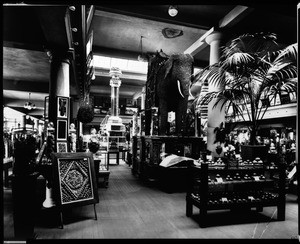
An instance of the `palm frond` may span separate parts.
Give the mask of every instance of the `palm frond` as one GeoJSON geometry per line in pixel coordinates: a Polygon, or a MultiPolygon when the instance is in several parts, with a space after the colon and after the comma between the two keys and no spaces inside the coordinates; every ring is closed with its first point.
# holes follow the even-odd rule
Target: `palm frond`
{"type": "Polygon", "coordinates": [[[230,71],[234,73],[239,73],[248,66],[252,66],[255,60],[255,59],[251,54],[247,53],[239,52],[237,52],[228,57],[227,58],[224,62],[222,66],[223,69],[230,72],[230,71]]]}
{"type": "Polygon", "coordinates": [[[276,42],[276,34],[272,33],[256,33],[254,34],[246,34],[242,35],[235,39],[231,41],[230,45],[226,48],[224,50],[224,57],[227,58],[233,55],[234,53],[239,52],[247,53],[252,54],[256,53],[257,54],[261,57],[265,56],[268,51],[274,51],[279,49],[279,47],[277,43],[276,42]]]}
{"type": "Polygon", "coordinates": [[[281,62],[282,63],[277,63],[269,69],[266,77],[271,80],[277,81],[278,80],[284,80],[297,77],[298,71],[297,73],[297,68],[293,63],[289,63],[281,62]]]}
{"type": "Polygon", "coordinates": [[[298,47],[297,43],[287,46],[285,49],[281,50],[281,51],[277,57],[274,61],[275,63],[278,62],[289,61],[293,62],[297,62],[298,48],[298,47]]]}

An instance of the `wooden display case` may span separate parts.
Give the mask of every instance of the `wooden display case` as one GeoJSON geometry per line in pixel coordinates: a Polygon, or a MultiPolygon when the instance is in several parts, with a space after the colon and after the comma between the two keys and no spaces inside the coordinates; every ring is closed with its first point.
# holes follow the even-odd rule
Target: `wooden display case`
{"type": "MultiPolygon", "coordinates": [[[[200,151],[204,149],[204,144],[202,138],[198,137],[190,137],[168,136],[133,136],[132,140],[132,149],[133,153],[132,157],[133,161],[133,165],[132,172],[138,175],[143,179],[149,181],[156,181],[165,177],[172,177],[168,173],[168,169],[160,169],[159,165],[162,160],[161,157],[161,153],[171,154],[175,154],[179,156],[184,156],[189,157],[195,159],[199,159],[200,155],[200,151]],[[161,171],[166,172],[162,174],[161,171]]],[[[182,171],[184,167],[179,167],[178,170],[182,171]]]]}
{"type": "Polygon", "coordinates": [[[248,210],[254,208],[259,212],[262,212],[264,207],[273,206],[277,206],[277,220],[285,220],[285,165],[280,165],[279,169],[268,169],[264,167],[259,168],[255,167],[249,168],[212,168],[206,163],[202,163],[201,166],[194,166],[189,167],[188,178],[188,189],[186,197],[186,216],[190,218],[193,214],[193,205],[200,209],[200,226],[203,227],[207,226],[208,216],[208,211],[213,210],[234,210],[241,209],[248,210]],[[278,180],[271,176],[276,174],[279,175],[278,180]]]}

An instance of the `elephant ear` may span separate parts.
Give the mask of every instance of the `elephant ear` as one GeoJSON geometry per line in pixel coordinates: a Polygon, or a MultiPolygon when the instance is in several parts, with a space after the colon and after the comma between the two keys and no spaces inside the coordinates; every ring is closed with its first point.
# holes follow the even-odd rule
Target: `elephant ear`
{"type": "Polygon", "coordinates": [[[172,68],[173,64],[173,58],[169,58],[165,63],[164,66],[165,70],[164,68],[165,73],[164,75],[164,79],[166,79],[166,78],[170,72],[172,68]]]}

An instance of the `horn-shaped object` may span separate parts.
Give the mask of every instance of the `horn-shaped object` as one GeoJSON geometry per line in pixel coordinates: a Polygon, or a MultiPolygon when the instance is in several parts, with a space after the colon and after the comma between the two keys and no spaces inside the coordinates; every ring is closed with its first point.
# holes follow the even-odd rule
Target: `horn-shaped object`
{"type": "Polygon", "coordinates": [[[184,98],[184,96],[181,91],[180,85],[180,81],[178,80],[177,79],[178,90],[181,96],[184,98]]]}

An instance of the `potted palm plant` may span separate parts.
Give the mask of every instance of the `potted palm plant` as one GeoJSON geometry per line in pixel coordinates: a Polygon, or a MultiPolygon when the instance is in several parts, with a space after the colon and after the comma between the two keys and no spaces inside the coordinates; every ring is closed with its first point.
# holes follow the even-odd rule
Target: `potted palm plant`
{"type": "Polygon", "coordinates": [[[204,95],[199,94],[195,100],[197,107],[206,104],[215,98],[213,108],[220,104],[222,109],[225,109],[225,113],[235,121],[241,121],[248,127],[250,134],[250,138],[249,145],[256,145],[256,135],[259,125],[270,105],[274,101],[276,97],[284,92],[296,92],[297,88],[297,43],[283,47],[276,42],[276,34],[272,33],[258,33],[254,34],[244,34],[232,40],[229,44],[222,48],[222,54],[218,63],[204,68],[198,76],[198,81],[202,82],[207,81],[222,88],[218,91],[209,92],[204,95]]]}

